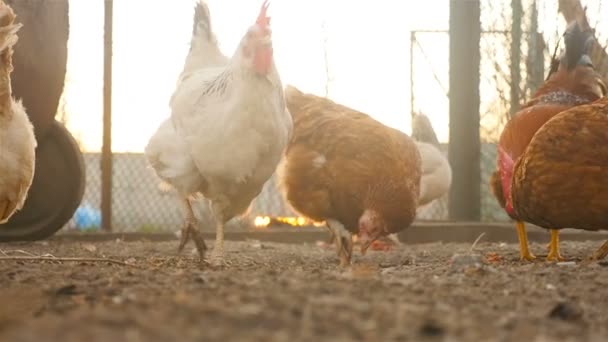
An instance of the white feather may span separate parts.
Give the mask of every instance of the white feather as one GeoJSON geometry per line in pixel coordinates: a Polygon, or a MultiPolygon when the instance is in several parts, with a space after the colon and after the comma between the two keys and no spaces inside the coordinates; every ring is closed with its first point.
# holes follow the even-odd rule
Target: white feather
{"type": "Polygon", "coordinates": [[[161,125],[146,147],[146,156],[159,177],[174,187],[185,196],[201,192],[209,199],[225,203],[229,197],[235,200],[233,213],[239,213],[242,206],[250,203],[275,170],[289,139],[293,125],[291,116],[286,109],[281,81],[273,64],[269,75],[260,76],[252,70],[251,61],[241,55],[241,45],[230,60],[219,52],[209,21],[208,10],[201,0],[197,6],[196,20],[192,47],[174,93],[170,101],[171,117],[161,125]],[[246,184],[246,188],[240,188],[240,184],[246,184]]]}
{"type": "Polygon", "coordinates": [[[434,200],[439,198],[446,194],[451,186],[452,174],[451,168],[447,159],[437,147],[431,144],[422,142],[416,142],[421,158],[422,175],[421,178],[419,202],[418,205],[422,206],[429,203],[434,200]]]}

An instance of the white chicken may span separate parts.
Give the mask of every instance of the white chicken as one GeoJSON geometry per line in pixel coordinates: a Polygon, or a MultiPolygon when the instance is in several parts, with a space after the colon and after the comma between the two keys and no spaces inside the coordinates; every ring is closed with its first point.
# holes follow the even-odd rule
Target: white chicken
{"type": "Polygon", "coordinates": [[[282,84],[274,63],[267,1],[263,4],[256,22],[248,29],[233,56],[229,59],[220,52],[212,30],[207,5],[201,0],[196,5],[191,48],[171,101],[171,118],[163,122],[146,147],[145,154],[150,164],[159,177],[177,190],[186,211],[185,222],[178,251],[181,251],[190,237],[194,240],[202,261],[206,247],[199,230],[192,208],[191,197],[199,193],[209,200],[217,223],[215,244],[210,262],[217,266],[225,264],[223,245],[225,223],[231,219],[246,212],[252,201],[261,191],[265,183],[273,174],[287,145],[293,126],[291,115],[286,109],[282,84]]]}
{"type": "Polygon", "coordinates": [[[412,120],[412,138],[415,140],[422,159],[422,173],[418,203],[419,208],[426,205],[446,194],[451,186],[452,174],[451,168],[448,160],[441,151],[438,139],[427,116],[423,114],[416,114],[412,120]]]}
{"type": "Polygon", "coordinates": [[[33,179],[35,164],[35,154],[36,142],[32,125],[20,101],[15,101],[12,96],[10,75],[12,71],[12,47],[18,40],[16,33],[22,25],[14,23],[15,15],[10,7],[0,0],[0,224],[6,223],[13,214],[23,206],[33,179]]]}

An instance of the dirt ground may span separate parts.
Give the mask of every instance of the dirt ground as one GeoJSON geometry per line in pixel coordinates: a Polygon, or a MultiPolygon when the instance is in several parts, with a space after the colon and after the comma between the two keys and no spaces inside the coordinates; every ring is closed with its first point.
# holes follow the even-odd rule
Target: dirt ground
{"type": "MultiPolygon", "coordinates": [[[[518,262],[517,245],[480,242],[475,249],[477,256],[470,256],[470,244],[432,244],[404,245],[387,252],[369,252],[365,257],[356,252],[353,267],[345,270],[338,267],[334,251],[316,244],[283,244],[252,241],[226,243],[228,267],[220,270],[201,265],[194,254],[176,255],[177,241],[161,242],[134,241],[86,242],[46,241],[48,242],[0,244],[0,334],[0,341],[197,341],[206,340],[273,341],[354,340],[377,341],[400,340],[437,341],[608,341],[608,262],[585,263],[581,261],[599,246],[600,242],[562,242],[562,253],[575,261],[557,264],[518,262]],[[9,256],[46,255],[57,257],[104,257],[120,260],[125,264],[92,261],[66,262],[43,260],[4,260],[9,256]]],[[[533,251],[544,255],[544,245],[532,244],[533,251]]]]}

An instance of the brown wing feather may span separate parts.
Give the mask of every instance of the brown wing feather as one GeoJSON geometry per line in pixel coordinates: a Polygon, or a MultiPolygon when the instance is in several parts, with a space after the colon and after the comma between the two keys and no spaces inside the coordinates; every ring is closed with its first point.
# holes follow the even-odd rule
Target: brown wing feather
{"type": "Polygon", "coordinates": [[[384,215],[386,220],[403,229],[414,219],[420,179],[420,157],[414,142],[405,134],[381,124],[365,114],[320,97],[301,93],[294,88],[288,88],[286,92],[287,107],[294,118],[294,131],[282,170],[282,187],[290,204],[300,213],[317,220],[333,218],[342,222],[346,228],[355,232],[358,220],[364,209],[376,206],[384,215]]]}
{"type": "Polygon", "coordinates": [[[558,115],[544,125],[533,138],[526,152],[516,164],[512,189],[512,197],[515,210],[523,220],[548,228],[562,228],[569,227],[591,230],[608,229],[608,149],[604,148],[608,143],[608,99],[604,99],[593,104],[575,107],[558,115]]]}

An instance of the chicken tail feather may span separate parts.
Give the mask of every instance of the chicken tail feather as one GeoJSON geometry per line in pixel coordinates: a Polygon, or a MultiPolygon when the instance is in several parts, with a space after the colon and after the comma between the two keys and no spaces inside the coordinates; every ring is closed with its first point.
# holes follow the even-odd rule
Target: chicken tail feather
{"type": "MultiPolygon", "coordinates": [[[[568,70],[574,69],[579,63],[582,57],[588,54],[594,39],[592,32],[588,30],[583,30],[577,22],[573,22],[568,27],[564,35],[565,52],[561,62],[566,64],[568,70]]],[[[590,57],[588,62],[591,62],[590,57]]]]}
{"type": "Polygon", "coordinates": [[[12,46],[19,40],[16,34],[23,24],[14,24],[15,15],[12,9],[2,1],[0,1],[0,115],[10,112],[6,107],[11,105],[11,89],[10,74],[13,70],[12,61],[12,46]]]}
{"type": "Polygon", "coordinates": [[[212,28],[210,12],[205,0],[198,0],[194,10],[192,38],[189,53],[186,59],[184,67],[180,79],[185,77],[193,71],[201,68],[222,66],[228,63],[228,59],[220,50],[218,46],[218,41],[212,28]]]}
{"type": "Polygon", "coordinates": [[[412,119],[412,137],[414,140],[439,146],[439,142],[436,134],[429,119],[426,115],[420,113],[416,113],[412,119]]]}
{"type": "Polygon", "coordinates": [[[193,26],[193,32],[192,30],[193,39],[202,39],[206,40],[211,43],[217,45],[217,41],[215,36],[212,30],[209,9],[207,5],[204,0],[199,0],[196,5],[194,13],[193,26]]]}

